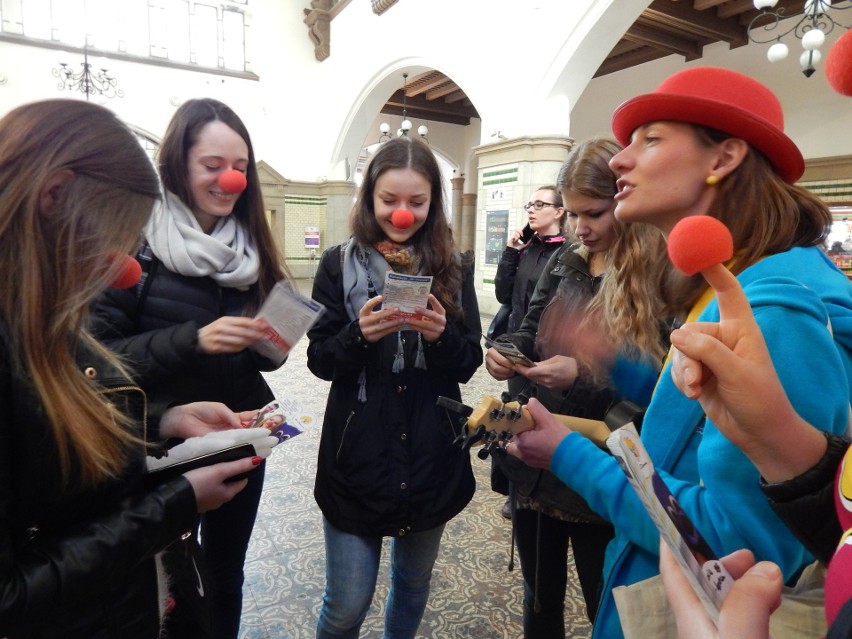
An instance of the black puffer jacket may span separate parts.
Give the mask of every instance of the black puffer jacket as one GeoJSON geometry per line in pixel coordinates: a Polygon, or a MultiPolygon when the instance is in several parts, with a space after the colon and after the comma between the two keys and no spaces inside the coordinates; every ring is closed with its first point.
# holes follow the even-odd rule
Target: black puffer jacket
{"type": "Polygon", "coordinates": [[[222,316],[242,316],[249,303],[250,292],[220,286],[210,277],[187,277],[170,271],[153,256],[141,286],[128,289],[109,289],[100,299],[95,307],[93,333],[111,349],[127,357],[148,397],[159,403],[186,403],[198,401],[221,401],[234,411],[259,409],[272,400],[273,396],[260,371],[274,370],[278,365],[248,349],[232,354],[207,355],[197,352],[198,330],[222,316]]]}
{"type": "MultiPolygon", "coordinates": [[[[155,639],[160,633],[156,554],[193,527],[197,513],[193,487],[182,477],[151,490],[142,488],[139,481],[144,471],[144,449],[140,444],[123,477],[105,482],[96,488],[76,488],[61,478],[53,434],[30,382],[12,363],[5,332],[0,327],[0,636],[16,639],[155,639]]],[[[111,400],[124,407],[143,427],[145,399],[143,393],[94,353],[81,347],[77,360],[110,395],[111,400]]]]}
{"type": "Polygon", "coordinates": [[[512,333],[518,330],[525,315],[539,278],[551,256],[564,245],[565,237],[561,234],[540,237],[536,232],[525,247],[520,250],[510,247],[505,248],[499,262],[495,276],[495,296],[500,303],[510,303],[512,307],[508,322],[508,332],[512,333]]]}
{"type": "Polygon", "coordinates": [[[356,321],[349,321],[344,303],[340,245],[326,250],[317,269],[312,298],[326,306],[326,311],[309,332],[308,366],[316,376],[332,382],[323,423],[314,496],[325,517],[337,528],[356,535],[400,535],[434,528],[458,514],[471,499],[475,486],[468,453],[453,443],[458,417],[435,405],[438,395],[460,400],[460,384],[468,381],[482,362],[481,325],[471,272],[467,267],[460,294],[465,320],[448,322],[444,333],[435,343],[422,342],[427,370],[416,368],[417,334],[412,331],[403,331],[405,368],[399,374],[391,371],[397,344],[396,332],[371,345],[365,341],[356,321]],[[366,403],[358,400],[361,370],[366,372],[366,403]]]}

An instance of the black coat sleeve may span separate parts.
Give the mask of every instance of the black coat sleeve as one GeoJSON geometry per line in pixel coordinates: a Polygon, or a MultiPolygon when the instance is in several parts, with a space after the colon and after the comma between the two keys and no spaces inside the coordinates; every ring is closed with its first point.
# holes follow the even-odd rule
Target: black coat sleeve
{"type": "MultiPolygon", "coordinates": [[[[67,611],[83,599],[91,599],[122,583],[128,573],[140,563],[165,548],[194,526],[197,513],[193,489],[185,478],[179,478],[140,495],[126,499],[97,519],[62,530],[61,536],[54,535],[36,538],[24,546],[23,552],[14,553],[6,523],[2,527],[0,545],[0,634],[4,635],[15,627],[27,625],[45,615],[54,615],[67,611]]],[[[5,511],[9,500],[3,497],[0,501],[5,511]]],[[[0,518],[6,521],[6,512],[0,518]]]]}
{"type": "Polygon", "coordinates": [[[193,320],[140,333],[137,326],[138,302],[134,288],[128,289],[109,289],[97,300],[92,313],[91,328],[92,334],[109,348],[127,358],[142,383],[159,380],[179,374],[190,373],[199,365],[198,340],[199,323],[193,320]]]}
{"type": "Polygon", "coordinates": [[[560,281],[560,276],[551,274],[564,248],[553,252],[549,258],[540,275],[532,296],[526,313],[517,331],[504,338],[517,346],[528,357],[535,359],[534,348],[540,320],[544,310],[552,298],[560,281]]]}
{"type": "Polygon", "coordinates": [[[514,285],[520,261],[521,251],[511,247],[506,247],[501,256],[494,279],[496,299],[502,304],[512,304],[514,285]]]}
{"type": "Polygon", "coordinates": [[[835,508],[835,480],[841,463],[849,450],[849,441],[844,438],[825,432],[828,442],[826,453],[815,466],[800,476],[784,482],[768,484],[761,480],[761,488],[774,511],[813,555],[826,565],[833,555],[841,538],[842,532],[835,508]]]}

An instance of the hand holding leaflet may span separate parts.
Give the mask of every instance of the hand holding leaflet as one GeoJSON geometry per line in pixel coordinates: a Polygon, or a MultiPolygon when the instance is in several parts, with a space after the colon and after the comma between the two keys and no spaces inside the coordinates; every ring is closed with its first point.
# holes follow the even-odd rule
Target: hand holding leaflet
{"type": "Polygon", "coordinates": [[[711,618],[716,622],[723,599],[731,587],[733,579],[684,512],[655,469],[633,424],[629,423],[611,434],[606,442],[658,529],[661,535],[684,571],[689,581],[711,618]]]}
{"type": "Polygon", "coordinates": [[[266,332],[266,339],[258,342],[251,347],[257,352],[273,361],[281,362],[293,347],[305,334],[326,309],[323,305],[298,293],[285,282],[277,282],[257,314],[256,318],[265,320],[270,325],[266,332]]]}
{"type": "MultiPolygon", "coordinates": [[[[428,296],[431,289],[432,276],[410,275],[388,271],[385,278],[383,293],[382,307],[387,309],[398,308],[399,314],[405,317],[418,317],[415,311],[416,307],[426,307],[428,303],[428,296]]],[[[401,328],[406,329],[404,323],[401,328]]]]}

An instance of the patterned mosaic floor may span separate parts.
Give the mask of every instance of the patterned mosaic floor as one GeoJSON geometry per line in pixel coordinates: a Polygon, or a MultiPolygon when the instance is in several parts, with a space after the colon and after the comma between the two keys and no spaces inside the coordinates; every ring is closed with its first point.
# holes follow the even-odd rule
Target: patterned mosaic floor
{"type": "MultiPolygon", "coordinates": [[[[295,399],[306,416],[317,418],[316,425],[275,450],[268,463],[264,493],[247,560],[243,621],[239,639],[304,639],[313,637],[324,585],[324,556],[321,517],[312,495],[321,420],[329,384],[314,377],[306,367],[306,339],[296,346],[284,368],[267,377],[277,397],[295,399]]],[[[432,639],[515,639],[522,636],[522,580],[519,566],[512,572],[507,571],[512,525],[498,514],[504,498],[490,491],[488,481],[490,462],[471,458],[479,487],[469,507],[447,525],[432,580],[430,600],[417,636],[432,639]]],[[[569,583],[570,591],[566,606],[566,637],[587,638],[590,632],[578,583],[569,583]]],[[[387,563],[383,562],[376,594],[361,634],[364,638],[381,638],[387,586],[387,563]]],[[[499,395],[503,385],[490,378],[483,366],[462,390],[464,402],[475,406],[484,394],[499,395]]],[[[491,318],[483,316],[483,326],[487,326],[491,318]]]]}

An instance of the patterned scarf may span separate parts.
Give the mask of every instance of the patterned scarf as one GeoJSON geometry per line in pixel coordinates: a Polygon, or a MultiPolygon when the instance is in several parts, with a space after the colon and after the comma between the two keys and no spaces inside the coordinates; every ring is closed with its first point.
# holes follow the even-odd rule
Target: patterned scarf
{"type": "Polygon", "coordinates": [[[405,274],[413,274],[418,272],[420,261],[415,252],[413,245],[408,245],[397,243],[391,240],[386,239],[373,245],[376,250],[384,257],[388,264],[394,272],[405,274]]]}

